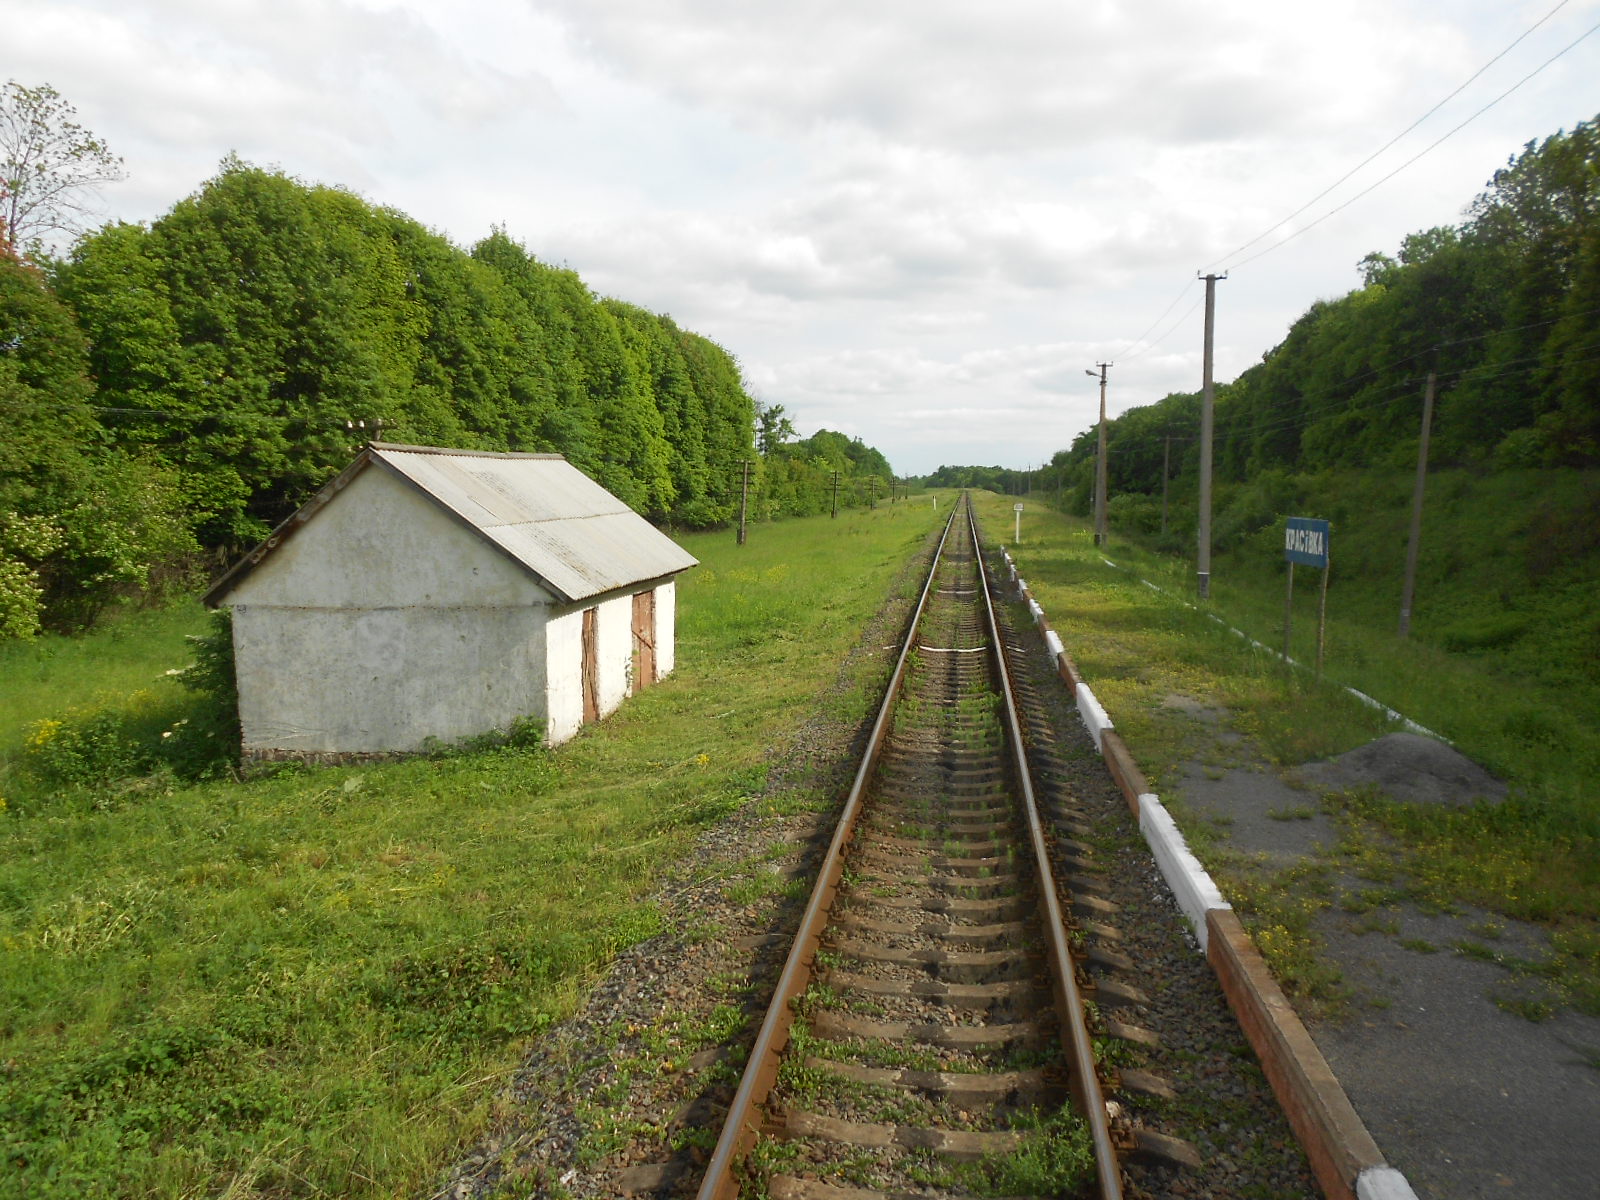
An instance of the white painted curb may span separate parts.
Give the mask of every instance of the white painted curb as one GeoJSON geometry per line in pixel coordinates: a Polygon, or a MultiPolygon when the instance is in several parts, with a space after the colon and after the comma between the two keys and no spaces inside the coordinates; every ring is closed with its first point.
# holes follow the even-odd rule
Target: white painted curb
{"type": "Polygon", "coordinates": [[[1036,601],[1030,597],[1028,602],[1030,613],[1035,623],[1042,623],[1044,619],[1043,611],[1036,601]]]}
{"type": "Polygon", "coordinates": [[[1416,1194],[1402,1173],[1390,1167],[1369,1167],[1359,1173],[1356,1183],[1356,1194],[1359,1200],[1418,1200],[1416,1194]]]}
{"type": "Polygon", "coordinates": [[[1191,851],[1172,817],[1155,795],[1147,793],[1139,796],[1139,826],[1172,893],[1191,924],[1203,954],[1207,950],[1208,936],[1206,914],[1208,910],[1230,908],[1213,881],[1191,851]]]}
{"type": "Polygon", "coordinates": [[[1056,661],[1064,651],[1064,644],[1054,629],[1046,631],[1045,638],[1046,645],[1052,661],[1056,661]]]}
{"type": "Polygon", "coordinates": [[[1076,701],[1080,717],[1093,738],[1097,749],[1102,751],[1102,740],[1104,731],[1113,728],[1112,723],[1105,711],[1086,684],[1079,683],[1076,690],[1076,701]]]}

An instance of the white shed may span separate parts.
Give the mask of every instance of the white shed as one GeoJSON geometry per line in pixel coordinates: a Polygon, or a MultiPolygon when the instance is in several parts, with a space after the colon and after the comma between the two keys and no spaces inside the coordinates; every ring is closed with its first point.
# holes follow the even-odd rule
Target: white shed
{"type": "Polygon", "coordinates": [[[204,598],[208,606],[231,606],[245,759],[338,761],[421,750],[430,739],[446,744],[530,718],[540,723],[550,744],[562,742],[674,668],[675,575],[697,563],[693,557],[559,455],[497,453],[375,443],[218,582],[204,598]]]}

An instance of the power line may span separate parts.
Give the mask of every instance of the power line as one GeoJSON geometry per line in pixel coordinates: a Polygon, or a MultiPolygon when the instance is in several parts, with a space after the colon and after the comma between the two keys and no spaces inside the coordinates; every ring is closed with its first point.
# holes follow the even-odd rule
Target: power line
{"type": "Polygon", "coordinates": [[[1186,280],[1183,286],[1161,313],[1139,337],[1128,343],[1123,349],[1111,357],[1124,360],[1139,356],[1136,354],[1130,355],[1128,351],[1144,342],[1146,338],[1165,318],[1179,302],[1190,287],[1194,284],[1195,280],[1186,280]]]}
{"type": "Polygon", "coordinates": [[[1121,361],[1125,363],[1137,359],[1159,346],[1180,326],[1185,322],[1204,301],[1203,292],[1184,313],[1156,339],[1135,353],[1123,355],[1121,361]]]}
{"type": "Polygon", "coordinates": [[[1310,208],[1392,147],[1464,90],[1486,71],[1562,9],[1571,0],[1561,0],[1556,6],[1476,71],[1466,80],[1404,129],[1296,210],[1241,245],[1207,265],[1207,269],[1233,257],[1259,242],[1310,208]]]}
{"type": "Polygon", "coordinates": [[[1402,172],[1517,90],[1600,29],[1600,24],[1596,24],[1470,116],[1403,163],[1361,191],[1283,239],[1248,257],[1232,264],[1229,270],[1236,270],[1282,247],[1348,207],[1402,172]]]}
{"type": "MultiPolygon", "coordinates": [[[[1389,149],[1463,91],[1519,44],[1545,24],[1571,1],[1561,0],[1558,4],[1510,43],[1463,82],[1399,133],[1289,215],[1207,266],[1213,267],[1252,246],[1307,210],[1389,149]]],[[[1598,23],[1452,129],[1380,179],[1284,239],[1234,264],[1233,269],[1251,263],[1309,231],[1390,180],[1489,110],[1600,29],[1598,23]]],[[[1160,337],[1136,351],[1123,350],[1118,357],[1125,362],[1141,357],[1159,345],[1198,307],[1198,300],[1160,337]]],[[[1140,346],[1177,304],[1191,283],[1187,282],[1156,319],[1129,347],[1140,346]]]]}

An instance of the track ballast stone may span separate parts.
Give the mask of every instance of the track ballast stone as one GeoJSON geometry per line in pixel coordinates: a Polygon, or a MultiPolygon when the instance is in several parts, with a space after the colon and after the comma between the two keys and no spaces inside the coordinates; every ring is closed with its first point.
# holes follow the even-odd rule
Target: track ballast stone
{"type": "MultiPolygon", "coordinates": [[[[692,1196],[788,944],[836,808],[849,786],[864,729],[821,715],[826,697],[819,697],[818,711],[775,756],[768,793],[700,836],[692,854],[656,900],[670,932],[626,949],[592,991],[579,1013],[538,1039],[498,1107],[491,1132],[425,1194],[431,1200],[530,1197],[692,1196]],[[835,799],[826,812],[773,815],[785,791],[823,788],[835,799]]],[[[1191,1141],[1204,1158],[1200,1169],[1127,1166],[1128,1195],[1143,1200],[1180,1197],[1214,1200],[1311,1200],[1318,1194],[1304,1160],[1251,1051],[1062,685],[1050,669],[1042,643],[1021,612],[1019,636],[1033,647],[1027,661],[1052,732],[1055,787],[1069,789],[1090,818],[1089,838],[1118,914],[1124,952],[1139,962],[1147,1004],[1114,1014],[1157,1032],[1162,1046],[1138,1052],[1139,1066],[1173,1083],[1177,1099],[1120,1099],[1154,1128],[1191,1141]]],[[[838,674],[837,692],[855,687],[864,658],[885,661],[910,608],[907,600],[887,602],[838,674]]],[[[902,571],[902,581],[920,570],[925,554],[902,571]]]]}

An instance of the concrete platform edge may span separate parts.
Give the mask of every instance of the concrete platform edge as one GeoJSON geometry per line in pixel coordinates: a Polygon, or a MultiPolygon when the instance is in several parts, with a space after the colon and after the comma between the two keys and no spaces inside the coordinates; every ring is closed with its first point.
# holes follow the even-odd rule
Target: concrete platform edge
{"type": "Polygon", "coordinates": [[[1139,797],[1139,822],[1141,831],[1180,907],[1189,921],[1202,953],[1206,952],[1209,939],[1208,914],[1210,910],[1231,908],[1209,875],[1191,851],[1172,817],[1154,794],[1146,793],[1139,797]]]}
{"type": "Polygon", "coordinates": [[[1193,856],[1170,814],[1151,791],[1107,714],[1064,649],[1054,650],[1060,641],[1006,553],[1005,558],[1021,599],[1047,636],[1057,674],[1073,692],[1079,713],[1134,813],[1170,889],[1196,931],[1196,937],[1306,1153],[1319,1187],[1330,1200],[1417,1200],[1404,1174],[1388,1166],[1329,1065],[1274,979],[1251,938],[1206,871],[1193,856]]]}
{"type": "Polygon", "coordinates": [[[1356,1193],[1359,1200],[1417,1200],[1416,1194],[1403,1174],[1391,1167],[1369,1167],[1358,1176],[1356,1193]]]}

